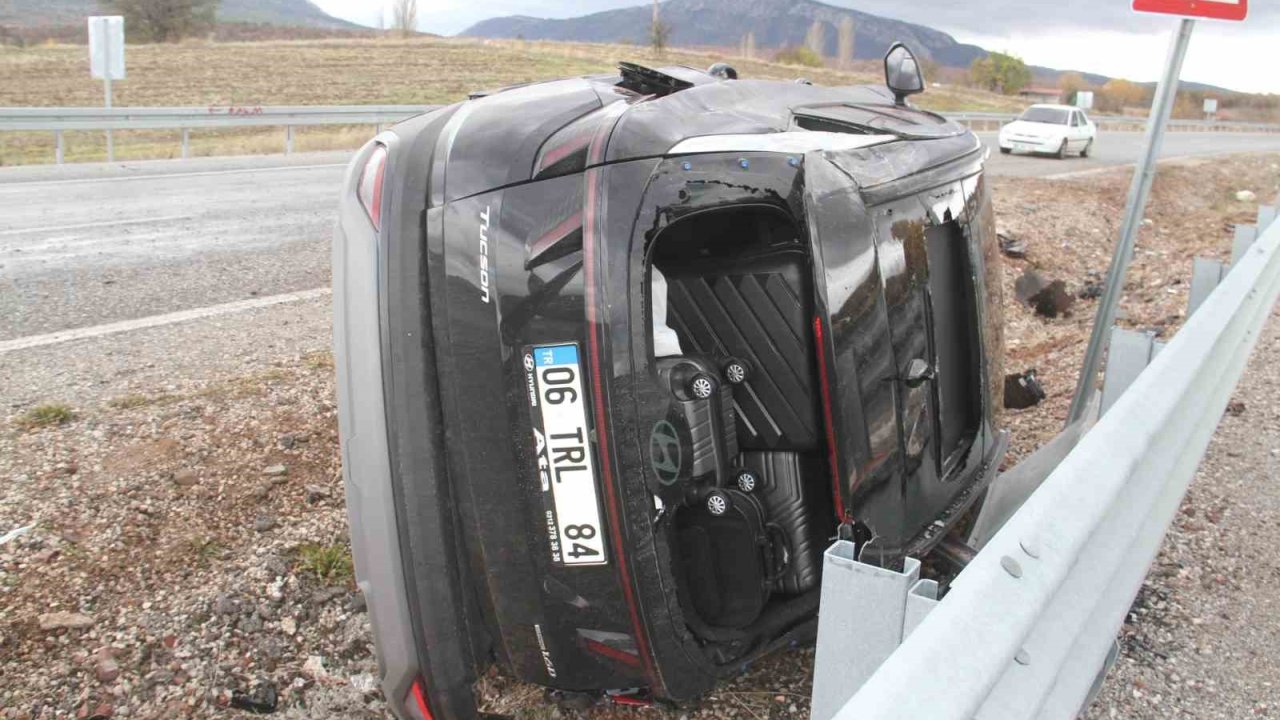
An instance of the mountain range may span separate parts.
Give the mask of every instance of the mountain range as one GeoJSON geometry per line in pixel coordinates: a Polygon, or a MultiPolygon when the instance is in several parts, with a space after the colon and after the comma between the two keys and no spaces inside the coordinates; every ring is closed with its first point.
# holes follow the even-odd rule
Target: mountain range
{"type": "MultiPolygon", "coordinates": [[[[677,46],[706,46],[737,47],[748,31],[754,33],[757,49],[772,49],[803,45],[808,31],[816,20],[825,26],[825,56],[837,56],[838,26],[845,17],[853,18],[855,26],[855,59],[881,58],[894,41],[905,41],[917,54],[945,66],[966,67],[988,52],[977,46],[959,43],[952,36],[934,29],[810,0],[667,0],[661,3],[661,17],[671,28],[670,44],[677,46]]],[[[524,16],[499,17],[479,22],[459,34],[473,37],[594,42],[626,42],[645,43],[652,16],[651,6],[643,5],[564,19],[547,19],[524,16]]]]}
{"type": "MultiPolygon", "coordinates": [[[[218,11],[218,21],[228,23],[251,23],[335,30],[360,29],[359,25],[331,16],[307,0],[221,0],[218,11]]],[[[87,15],[113,14],[108,6],[94,0],[0,0],[0,26],[26,28],[82,25],[87,15]]]]}

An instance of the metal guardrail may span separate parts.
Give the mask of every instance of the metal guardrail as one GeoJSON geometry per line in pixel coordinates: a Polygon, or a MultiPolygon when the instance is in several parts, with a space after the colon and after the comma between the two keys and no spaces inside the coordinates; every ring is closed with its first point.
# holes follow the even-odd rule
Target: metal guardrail
{"type": "MultiPolygon", "coordinates": [[[[182,158],[190,157],[190,131],[197,129],[221,129],[243,127],[285,127],[285,153],[292,152],[294,127],[326,125],[386,125],[441,106],[434,105],[306,106],[234,106],[215,105],[206,107],[42,108],[0,108],[0,131],[54,132],[56,161],[61,164],[65,158],[65,131],[95,131],[175,129],[182,131],[182,158]]],[[[1231,132],[1280,132],[1280,125],[1249,123],[1173,120],[1169,126],[1169,130],[1231,132]]],[[[994,130],[1018,117],[1013,114],[966,112],[946,113],[947,117],[976,130],[994,130]]],[[[1100,127],[1140,129],[1145,127],[1145,118],[1093,116],[1100,127]]]]}
{"type": "MultiPolygon", "coordinates": [[[[942,601],[932,601],[930,589],[912,577],[910,564],[895,583],[880,577],[869,590],[828,604],[825,578],[814,693],[814,720],[892,720],[927,717],[936,720],[1075,718],[1092,697],[1115,656],[1115,639],[1280,294],[1280,228],[1270,207],[1258,213],[1262,232],[1166,347],[956,578],[942,601]],[[894,631],[901,646],[864,648],[854,644],[826,657],[875,654],[884,661],[866,675],[833,679],[824,664],[824,633],[836,634],[874,614],[902,619],[894,631]],[[894,585],[893,608],[878,610],[861,602],[883,593],[894,585]]],[[[828,552],[826,570],[839,582],[867,573],[839,543],[828,552]]]]}
{"type": "MultiPolygon", "coordinates": [[[[1280,133],[1280,124],[1226,121],[1192,120],[1173,119],[1168,122],[1167,131],[1200,132],[1280,133]]],[[[959,113],[943,113],[947,118],[961,123],[975,130],[994,130],[1018,118],[1017,114],[997,113],[961,112],[959,113]]],[[[1147,118],[1139,117],[1100,115],[1090,115],[1090,119],[1101,128],[1116,130],[1130,130],[1139,131],[1145,129],[1147,118]]]]}
{"type": "Polygon", "coordinates": [[[285,131],[285,153],[293,152],[294,127],[330,125],[372,125],[380,127],[441,107],[436,105],[310,106],[235,106],[214,105],[206,107],[44,108],[0,108],[0,131],[23,131],[54,132],[56,159],[60,165],[65,159],[65,131],[94,131],[175,129],[182,131],[182,158],[190,157],[190,131],[194,129],[218,129],[260,127],[283,127],[285,131]]]}

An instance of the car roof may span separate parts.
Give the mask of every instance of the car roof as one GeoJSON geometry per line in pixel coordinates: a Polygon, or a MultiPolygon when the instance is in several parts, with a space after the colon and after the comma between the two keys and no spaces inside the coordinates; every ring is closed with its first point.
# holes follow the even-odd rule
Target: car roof
{"type": "Polygon", "coordinates": [[[1028,109],[1036,108],[1040,108],[1064,110],[1080,110],[1082,109],[1072,106],[1060,104],[1035,104],[1028,107],[1028,109]]]}

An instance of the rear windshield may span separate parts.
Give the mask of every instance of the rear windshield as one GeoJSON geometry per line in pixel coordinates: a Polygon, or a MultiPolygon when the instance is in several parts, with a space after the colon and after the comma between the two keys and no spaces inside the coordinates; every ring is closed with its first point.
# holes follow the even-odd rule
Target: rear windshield
{"type": "Polygon", "coordinates": [[[1069,120],[1069,111],[1062,109],[1038,107],[1033,107],[1026,110],[1022,115],[1020,119],[1024,121],[1051,124],[1068,124],[1069,120]]]}

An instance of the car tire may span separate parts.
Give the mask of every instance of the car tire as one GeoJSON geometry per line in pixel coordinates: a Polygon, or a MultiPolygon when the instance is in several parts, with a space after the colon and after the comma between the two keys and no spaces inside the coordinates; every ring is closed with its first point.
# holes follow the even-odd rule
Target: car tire
{"type": "Polygon", "coordinates": [[[1068,141],[1064,139],[1056,153],[1056,157],[1059,159],[1065,159],[1068,145],[1068,141]]]}
{"type": "Polygon", "coordinates": [[[1012,148],[1000,147],[999,150],[1001,154],[1011,154],[1012,152],[1012,148]]]}
{"type": "Polygon", "coordinates": [[[1092,147],[1094,141],[1091,138],[1085,146],[1080,153],[1080,158],[1088,158],[1090,155],[1092,147]]]}

